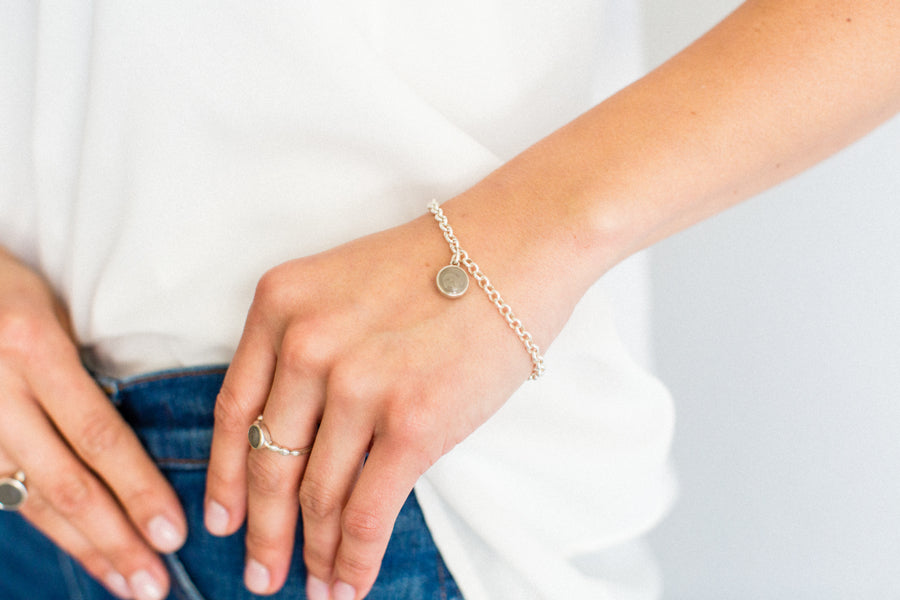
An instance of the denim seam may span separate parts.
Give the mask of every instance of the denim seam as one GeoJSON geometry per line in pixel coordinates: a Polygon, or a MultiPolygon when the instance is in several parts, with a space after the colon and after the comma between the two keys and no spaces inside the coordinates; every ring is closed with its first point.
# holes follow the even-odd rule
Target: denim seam
{"type": "Polygon", "coordinates": [[[447,600],[447,592],[445,579],[443,571],[438,563],[437,567],[438,571],[439,591],[440,596],[440,600],[447,600]]]}
{"type": "Polygon", "coordinates": [[[222,375],[227,371],[228,364],[206,365],[187,368],[177,368],[121,378],[112,377],[89,370],[90,374],[113,403],[117,405],[121,403],[121,396],[123,392],[138,390],[147,385],[162,381],[179,378],[184,376],[195,377],[222,375]]]}
{"type": "Polygon", "coordinates": [[[196,587],[180,560],[176,554],[162,555],[166,563],[172,576],[172,590],[180,600],[205,600],[203,596],[196,587]]]}
{"type": "Polygon", "coordinates": [[[160,467],[167,468],[190,470],[191,467],[207,467],[209,460],[208,458],[197,459],[164,457],[155,457],[154,459],[160,467]]]}
{"type": "Polygon", "coordinates": [[[116,381],[118,391],[133,389],[156,382],[185,377],[201,377],[211,375],[220,375],[226,372],[228,365],[209,365],[185,369],[173,369],[123,378],[116,381]]]}
{"type": "Polygon", "coordinates": [[[445,572],[439,552],[436,556],[436,564],[439,586],[440,600],[447,600],[447,590],[445,572]]]}
{"type": "Polygon", "coordinates": [[[71,600],[84,600],[84,595],[76,573],[74,567],[73,559],[60,550],[57,550],[58,563],[64,579],[71,600]]]}

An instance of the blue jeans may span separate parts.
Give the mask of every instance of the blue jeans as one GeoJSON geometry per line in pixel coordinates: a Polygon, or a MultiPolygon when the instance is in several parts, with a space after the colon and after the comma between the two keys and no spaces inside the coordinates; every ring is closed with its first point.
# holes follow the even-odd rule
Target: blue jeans
{"type": "MultiPolygon", "coordinates": [[[[208,534],[203,526],[203,503],[206,471],[212,434],[214,401],[223,379],[225,367],[215,367],[163,372],[124,380],[97,379],[127,421],[132,426],[179,496],[188,519],[189,533],[186,544],[179,552],[164,557],[172,577],[170,600],[238,600],[258,598],[244,589],[242,578],[245,551],[243,529],[228,538],[217,538],[208,534]]],[[[70,558],[56,548],[19,516],[13,513],[0,513],[0,597],[4,600],[113,600],[111,596],[70,558]]],[[[399,515],[375,586],[367,597],[372,600],[461,600],[462,596],[433,542],[415,498],[411,493],[399,515]]],[[[299,545],[294,551],[287,583],[282,591],[269,598],[304,600],[306,573],[299,545]]]]}

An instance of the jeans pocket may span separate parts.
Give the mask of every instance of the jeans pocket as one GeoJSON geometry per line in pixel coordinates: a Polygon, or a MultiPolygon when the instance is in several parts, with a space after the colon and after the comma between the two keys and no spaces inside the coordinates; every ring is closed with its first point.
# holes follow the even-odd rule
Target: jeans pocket
{"type": "Polygon", "coordinates": [[[170,595],[177,600],[206,600],[196,587],[181,561],[176,554],[170,554],[163,557],[169,570],[171,577],[171,590],[170,595]]]}
{"type": "MultiPolygon", "coordinates": [[[[214,403],[224,375],[224,367],[213,367],[171,371],[132,378],[126,381],[103,380],[104,388],[168,480],[181,501],[188,523],[188,539],[176,554],[165,557],[172,578],[172,591],[168,600],[248,600],[255,597],[242,585],[245,557],[245,528],[225,538],[213,536],[205,530],[203,514],[207,466],[212,435],[214,403]]],[[[452,576],[447,570],[435,545],[413,493],[398,517],[378,578],[369,595],[370,600],[448,600],[461,598],[452,576]]],[[[296,600],[305,598],[306,569],[302,557],[302,526],[299,522],[286,585],[273,599],[296,600]]]]}

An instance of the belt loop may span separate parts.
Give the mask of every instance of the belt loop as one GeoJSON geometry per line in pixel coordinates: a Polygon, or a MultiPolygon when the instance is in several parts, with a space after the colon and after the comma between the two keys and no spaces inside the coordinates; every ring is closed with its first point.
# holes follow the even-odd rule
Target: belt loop
{"type": "Polygon", "coordinates": [[[121,405],[120,390],[120,380],[107,376],[94,373],[90,373],[98,385],[102,390],[116,406],[121,405]]]}

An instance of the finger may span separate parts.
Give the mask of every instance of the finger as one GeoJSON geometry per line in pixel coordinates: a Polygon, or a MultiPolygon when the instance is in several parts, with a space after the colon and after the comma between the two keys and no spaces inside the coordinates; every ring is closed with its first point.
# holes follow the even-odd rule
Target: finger
{"type": "Polygon", "coordinates": [[[329,401],[325,408],[313,451],[300,485],[300,502],[303,521],[304,543],[304,559],[310,576],[309,587],[321,588],[332,580],[334,560],[341,538],[341,515],[359,474],[359,470],[372,438],[371,418],[367,418],[364,410],[358,410],[363,404],[353,401],[351,395],[336,396],[329,390],[329,401]]]}
{"type": "Polygon", "coordinates": [[[341,539],[334,558],[333,585],[333,597],[337,600],[356,600],[365,596],[376,580],[397,516],[421,473],[426,470],[431,460],[410,453],[408,443],[386,438],[376,438],[365,464],[343,511],[341,519],[341,539]]]}
{"type": "Polygon", "coordinates": [[[216,401],[214,430],[208,467],[205,506],[205,526],[212,535],[223,536],[233,534],[243,523],[246,511],[247,493],[247,456],[249,449],[247,438],[248,428],[262,411],[270,388],[275,367],[275,350],[264,335],[261,327],[255,325],[252,310],[245,330],[216,401]]]}
{"type": "Polygon", "coordinates": [[[115,569],[110,561],[78,530],[48,505],[36,490],[29,494],[27,501],[19,511],[33,526],[42,532],[61,549],[76,560],[92,577],[103,585],[118,598],[129,599],[135,597],[125,577],[115,569]]]}
{"type": "MultiPolygon", "coordinates": [[[[273,593],[282,587],[287,576],[294,544],[299,510],[298,492],[301,477],[309,456],[285,456],[264,448],[250,451],[247,466],[248,480],[247,565],[245,571],[245,583],[250,591],[259,594],[273,593]]],[[[280,365],[276,372],[270,396],[265,408],[263,422],[273,442],[287,449],[306,448],[313,444],[325,389],[320,379],[305,377],[303,371],[280,365]]]]}
{"type": "MultiPolygon", "coordinates": [[[[157,554],[145,542],[121,508],[109,492],[71,451],[59,436],[38,405],[34,401],[4,401],[5,415],[9,416],[0,422],[0,437],[4,444],[3,450],[10,460],[26,473],[28,488],[35,493],[63,519],[83,535],[99,554],[109,561],[115,571],[122,574],[128,581],[137,598],[141,600],[159,600],[165,596],[168,586],[168,574],[157,554]]],[[[51,538],[55,538],[55,532],[48,532],[51,538]]]]}
{"type": "Polygon", "coordinates": [[[125,511],[146,540],[158,551],[166,553],[174,552],[183,545],[187,534],[187,524],[181,505],[174,491],[141,444],[134,432],[80,364],[74,360],[56,360],[56,367],[29,381],[44,409],[73,450],[99,477],[114,494],[125,511]]]}
{"type": "MultiPolygon", "coordinates": [[[[31,490],[25,503],[21,507],[18,512],[33,525],[65,552],[79,562],[88,573],[119,598],[130,599],[134,596],[125,578],[113,568],[112,564],[77,529],[64,519],[45,502],[36,490],[31,490]]],[[[12,473],[18,470],[18,466],[0,455],[0,473],[12,473]]]]}

